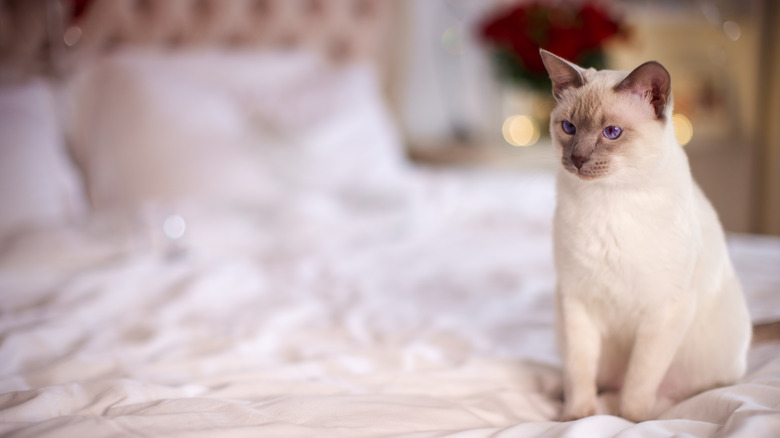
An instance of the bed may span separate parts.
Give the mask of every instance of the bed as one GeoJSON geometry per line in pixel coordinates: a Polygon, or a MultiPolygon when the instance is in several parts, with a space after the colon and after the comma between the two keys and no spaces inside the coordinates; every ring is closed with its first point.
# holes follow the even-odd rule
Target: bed
{"type": "MultiPolygon", "coordinates": [[[[396,11],[392,1],[105,2],[97,1],[78,20],[62,26],[78,41],[47,75],[29,73],[0,90],[0,435],[18,437],[210,436],[329,437],[403,436],[408,437],[706,437],[715,436],[768,437],[780,435],[780,341],[757,342],[750,350],[748,374],[737,385],[704,392],[671,408],[657,420],[636,424],[615,416],[599,415],[567,423],[555,422],[561,407],[560,361],[555,348],[551,246],[554,176],[548,169],[431,168],[410,163],[388,107],[382,70],[375,58],[396,11]],[[297,13],[321,24],[303,32],[284,23],[297,13]],[[269,20],[264,26],[234,25],[238,20],[269,20]],[[189,20],[202,20],[193,32],[189,20]]],[[[780,238],[731,234],[729,246],[756,322],[780,320],[780,238]]]]}

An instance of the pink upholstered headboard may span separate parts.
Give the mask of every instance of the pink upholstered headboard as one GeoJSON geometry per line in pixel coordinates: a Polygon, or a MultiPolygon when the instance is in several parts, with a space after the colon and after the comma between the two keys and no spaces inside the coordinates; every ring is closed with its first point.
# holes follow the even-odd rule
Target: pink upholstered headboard
{"type": "Polygon", "coordinates": [[[70,59],[101,54],[121,46],[153,46],[174,49],[200,47],[227,48],[308,48],[323,52],[336,62],[359,60],[383,63],[396,8],[394,0],[94,0],[88,1],[66,0],[0,0],[0,61],[24,66],[25,70],[39,71],[49,69],[63,58],[70,59]]]}

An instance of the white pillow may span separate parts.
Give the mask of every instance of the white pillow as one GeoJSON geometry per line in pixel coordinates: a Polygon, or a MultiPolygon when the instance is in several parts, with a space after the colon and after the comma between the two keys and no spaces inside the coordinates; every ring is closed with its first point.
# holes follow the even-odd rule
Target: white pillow
{"type": "Polygon", "coordinates": [[[90,199],[97,208],[170,202],[183,198],[216,197],[220,200],[277,197],[292,185],[324,186],[356,183],[355,178],[376,178],[387,174],[402,161],[402,151],[396,134],[382,106],[379,88],[368,71],[333,69],[311,54],[286,52],[245,53],[125,51],[82,67],[69,84],[72,118],[69,124],[73,150],[85,172],[90,199]]]}
{"type": "Polygon", "coordinates": [[[224,91],[203,85],[183,72],[165,68],[142,59],[116,57],[102,60],[83,70],[70,83],[71,106],[70,136],[74,153],[84,171],[90,199],[95,207],[102,208],[171,201],[184,197],[199,196],[240,195],[260,186],[265,182],[253,169],[244,150],[249,132],[246,118],[224,91]]]}
{"type": "Polygon", "coordinates": [[[0,238],[7,237],[13,230],[32,225],[50,225],[66,222],[82,215],[86,204],[80,178],[67,153],[64,136],[58,120],[53,93],[50,85],[39,79],[19,84],[0,87],[0,238]]]}

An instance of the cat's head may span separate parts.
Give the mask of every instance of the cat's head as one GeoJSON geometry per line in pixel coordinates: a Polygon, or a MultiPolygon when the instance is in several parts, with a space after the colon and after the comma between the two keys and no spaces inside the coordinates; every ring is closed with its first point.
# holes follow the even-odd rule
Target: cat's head
{"type": "Polygon", "coordinates": [[[643,64],[631,72],[584,69],[542,49],[540,53],[553,84],[553,94],[557,103],[551,114],[550,130],[552,139],[560,151],[562,163],[565,170],[583,180],[604,179],[616,175],[642,171],[659,159],[669,140],[673,141],[671,122],[672,101],[670,75],[662,65],[654,61],[643,64]]]}

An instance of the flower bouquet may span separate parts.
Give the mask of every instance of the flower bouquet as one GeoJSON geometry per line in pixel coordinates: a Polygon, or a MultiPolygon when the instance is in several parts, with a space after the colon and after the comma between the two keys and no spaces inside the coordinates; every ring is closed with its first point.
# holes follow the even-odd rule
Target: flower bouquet
{"type": "Polygon", "coordinates": [[[539,48],[543,48],[581,66],[600,68],[604,67],[603,47],[606,41],[615,36],[625,34],[625,30],[619,21],[613,18],[601,2],[585,1],[554,1],[533,0],[518,2],[507,8],[501,9],[481,23],[479,30],[481,38],[493,48],[493,60],[499,76],[517,85],[525,85],[537,90],[549,90],[550,83],[539,53],[539,48]]]}

